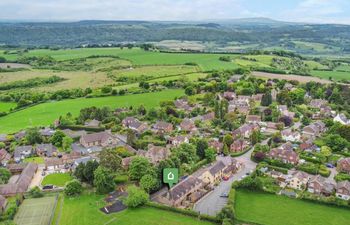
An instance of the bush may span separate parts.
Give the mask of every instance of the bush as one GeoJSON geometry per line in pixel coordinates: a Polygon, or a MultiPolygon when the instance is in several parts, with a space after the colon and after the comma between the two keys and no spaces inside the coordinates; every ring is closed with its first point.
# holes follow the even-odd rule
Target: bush
{"type": "Polygon", "coordinates": [[[30,196],[34,198],[38,198],[43,197],[43,193],[42,192],[38,186],[34,187],[29,191],[30,196]]]}
{"type": "Polygon", "coordinates": [[[132,186],[127,189],[128,196],[123,200],[123,204],[131,208],[135,208],[143,205],[147,203],[149,199],[149,195],[143,190],[134,186],[132,186]]]}
{"type": "Polygon", "coordinates": [[[67,196],[75,196],[80,194],[83,190],[81,183],[77,180],[75,180],[77,179],[73,180],[67,183],[65,188],[64,191],[67,196]]]}

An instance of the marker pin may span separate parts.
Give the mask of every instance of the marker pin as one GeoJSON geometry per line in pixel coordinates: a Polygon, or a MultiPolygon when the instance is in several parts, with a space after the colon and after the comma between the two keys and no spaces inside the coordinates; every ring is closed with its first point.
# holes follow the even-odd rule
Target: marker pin
{"type": "Polygon", "coordinates": [[[163,182],[170,185],[168,186],[171,188],[174,184],[178,182],[178,169],[176,168],[166,168],[164,169],[163,170],[163,182]]]}

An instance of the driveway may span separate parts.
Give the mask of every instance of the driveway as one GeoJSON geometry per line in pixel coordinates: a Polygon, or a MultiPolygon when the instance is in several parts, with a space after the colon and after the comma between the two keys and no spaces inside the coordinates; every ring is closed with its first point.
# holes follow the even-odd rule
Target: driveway
{"type": "Polygon", "coordinates": [[[256,164],[249,159],[253,151],[253,147],[252,149],[243,155],[235,158],[237,160],[242,163],[242,168],[227,181],[222,181],[213,191],[209,193],[196,203],[193,209],[201,214],[205,214],[209,215],[214,216],[227,204],[228,199],[220,196],[223,193],[227,193],[230,191],[232,183],[240,178],[247,173],[256,168],[256,164]]]}
{"type": "Polygon", "coordinates": [[[36,173],[35,173],[33,178],[29,186],[29,190],[34,187],[36,186],[40,186],[43,178],[42,176],[43,168],[44,170],[44,165],[38,165],[38,169],[36,173]]]}

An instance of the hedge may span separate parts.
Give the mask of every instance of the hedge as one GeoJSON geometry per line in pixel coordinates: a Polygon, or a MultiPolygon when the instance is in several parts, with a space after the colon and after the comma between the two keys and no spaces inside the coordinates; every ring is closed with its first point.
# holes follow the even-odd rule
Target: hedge
{"type": "Polygon", "coordinates": [[[274,166],[270,165],[267,165],[268,168],[282,173],[284,174],[288,174],[288,169],[281,167],[274,166]]]}
{"type": "Polygon", "coordinates": [[[233,153],[230,154],[232,158],[233,157],[237,157],[242,155],[246,153],[250,150],[252,149],[249,148],[241,152],[233,153]]]}
{"type": "Polygon", "coordinates": [[[155,208],[167,211],[169,211],[182,214],[188,216],[198,218],[198,219],[216,223],[220,225],[222,221],[219,219],[215,217],[207,215],[201,214],[192,210],[180,209],[181,208],[172,207],[164,205],[159,204],[154,202],[149,202],[145,204],[146,206],[155,208]]]}
{"type": "Polygon", "coordinates": [[[96,132],[104,131],[106,129],[102,127],[94,128],[96,127],[89,127],[78,125],[60,125],[56,128],[62,129],[61,130],[65,129],[76,130],[83,130],[87,131],[96,132]]]}

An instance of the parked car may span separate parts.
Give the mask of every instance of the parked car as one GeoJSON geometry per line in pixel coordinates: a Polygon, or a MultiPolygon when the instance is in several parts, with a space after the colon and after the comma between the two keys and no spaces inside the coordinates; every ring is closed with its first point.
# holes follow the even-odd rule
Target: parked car
{"type": "Polygon", "coordinates": [[[228,176],[224,176],[223,179],[225,181],[229,180],[229,177],[228,176]]]}
{"type": "Polygon", "coordinates": [[[330,168],[334,168],[336,167],[332,164],[331,163],[327,163],[326,166],[326,167],[330,168]]]}
{"type": "Polygon", "coordinates": [[[227,192],[223,192],[220,196],[221,197],[227,198],[228,197],[228,193],[227,192]]]}

